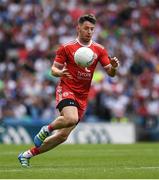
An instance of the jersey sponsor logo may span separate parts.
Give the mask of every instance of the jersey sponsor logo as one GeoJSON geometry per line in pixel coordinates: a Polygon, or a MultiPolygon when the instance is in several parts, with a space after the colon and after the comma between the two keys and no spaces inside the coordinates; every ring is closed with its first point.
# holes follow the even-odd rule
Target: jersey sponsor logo
{"type": "Polygon", "coordinates": [[[78,71],[77,73],[77,77],[78,79],[87,80],[91,80],[91,73],[89,69],[88,71],[84,72],[78,71]]]}

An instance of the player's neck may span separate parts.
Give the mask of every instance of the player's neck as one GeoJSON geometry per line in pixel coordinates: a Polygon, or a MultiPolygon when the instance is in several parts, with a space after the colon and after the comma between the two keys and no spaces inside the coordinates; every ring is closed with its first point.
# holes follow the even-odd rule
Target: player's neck
{"type": "Polygon", "coordinates": [[[89,42],[86,42],[84,41],[78,37],[76,38],[78,39],[76,39],[78,43],[82,46],[86,46],[89,47],[91,45],[92,41],[91,39],[89,42]]]}

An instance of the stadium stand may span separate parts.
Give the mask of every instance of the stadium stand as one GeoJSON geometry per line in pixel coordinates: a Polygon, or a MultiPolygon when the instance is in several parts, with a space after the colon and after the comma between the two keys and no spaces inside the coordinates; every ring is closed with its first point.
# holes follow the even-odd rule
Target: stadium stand
{"type": "Polygon", "coordinates": [[[60,2],[57,0],[32,0],[0,0],[0,118],[4,121],[23,121],[34,122],[41,121],[50,122],[57,114],[55,107],[54,94],[57,79],[50,76],[50,68],[58,45],[72,39],[76,36],[75,27],[75,21],[81,14],[89,12],[94,13],[98,19],[98,23],[94,39],[106,47],[110,55],[116,55],[120,61],[120,66],[118,76],[114,78],[105,76],[102,68],[98,66],[95,73],[89,97],[89,103],[87,111],[83,121],[86,122],[137,121],[137,123],[143,124],[147,127],[154,125],[159,119],[159,37],[159,4],[157,0],[126,0],[122,4],[120,0],[113,1],[111,0],[64,0],[60,2]]]}

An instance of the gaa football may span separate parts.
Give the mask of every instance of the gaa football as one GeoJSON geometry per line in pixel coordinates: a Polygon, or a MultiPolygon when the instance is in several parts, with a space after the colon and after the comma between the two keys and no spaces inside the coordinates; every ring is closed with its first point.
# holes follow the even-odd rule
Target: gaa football
{"type": "Polygon", "coordinates": [[[74,55],[74,59],[76,64],[82,67],[89,67],[94,61],[94,53],[90,48],[86,47],[82,47],[80,48],[76,51],[74,55]]]}

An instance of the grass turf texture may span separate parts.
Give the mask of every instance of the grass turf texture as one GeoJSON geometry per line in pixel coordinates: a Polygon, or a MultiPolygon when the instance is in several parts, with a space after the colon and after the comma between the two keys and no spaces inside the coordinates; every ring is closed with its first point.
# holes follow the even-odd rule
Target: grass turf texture
{"type": "Polygon", "coordinates": [[[31,147],[27,145],[0,145],[0,178],[2,179],[6,178],[19,179],[32,179],[36,178],[45,179],[49,178],[54,179],[108,179],[120,179],[132,179],[136,178],[143,179],[155,179],[159,178],[159,144],[151,143],[143,144],[121,145],[104,144],[92,145],[68,145],[64,144],[55,149],[48,152],[35,157],[30,160],[31,166],[30,168],[25,168],[21,167],[17,159],[19,152],[23,151],[31,147]]]}

